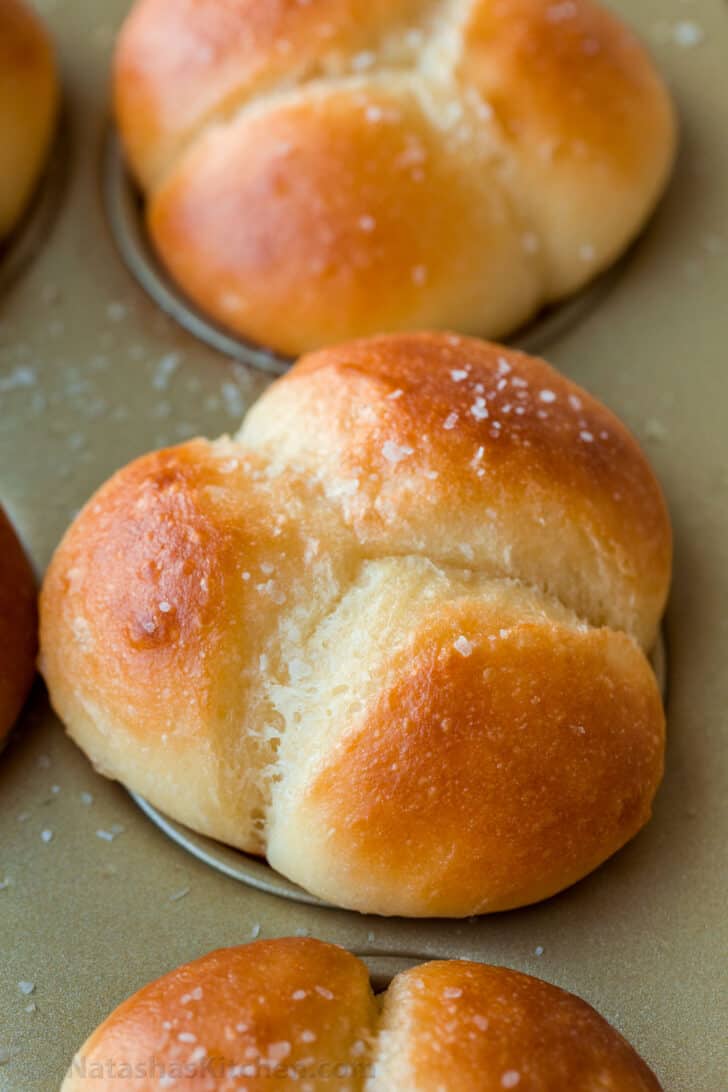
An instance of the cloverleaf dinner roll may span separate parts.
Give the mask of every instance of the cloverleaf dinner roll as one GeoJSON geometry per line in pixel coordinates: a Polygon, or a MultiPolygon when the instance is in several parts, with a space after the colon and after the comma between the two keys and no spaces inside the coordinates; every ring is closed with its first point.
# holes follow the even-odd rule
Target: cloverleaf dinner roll
{"type": "Polygon", "coordinates": [[[74,1059],[60,1092],[156,1092],[160,1089],[263,1092],[274,1089],[308,1092],[486,1092],[599,1092],[661,1092],[658,1080],[633,1049],[595,1010],[577,997],[540,980],[505,968],[457,960],[430,962],[397,975],[385,993],[375,998],[364,963],[339,947],[311,939],[266,940],[214,952],[172,971],[139,991],[117,1009],[93,1033],[74,1059]]]}
{"type": "Polygon", "coordinates": [[[645,654],[655,640],[670,578],[671,534],[661,491],[634,439],[608,409],[539,360],[480,341],[441,334],[414,334],[359,341],[305,357],[255,404],[236,439],[196,440],[140,458],[104,484],[73,524],[53,559],[42,593],[42,666],[53,703],[72,736],[103,774],[119,779],[170,815],[198,831],[267,858],[276,869],[326,900],[365,912],[411,915],[467,915],[513,907],[544,898],[578,880],[622,846],[646,821],[662,773],[664,722],[658,687],[645,654]]]}
{"type": "Polygon", "coordinates": [[[0,747],[17,717],[34,679],[37,642],[36,590],[32,570],[9,520],[0,505],[0,747]]]}
{"type": "Polygon", "coordinates": [[[666,88],[641,45],[615,17],[590,0],[247,0],[137,0],[120,35],[115,64],[115,111],[128,160],[146,198],[149,233],[157,252],[175,280],[204,311],[239,334],[292,355],[351,337],[427,326],[497,337],[512,331],[544,305],[571,294],[615,260],[641,227],[665,185],[674,153],[674,118],[666,88]]]}
{"type": "Polygon", "coordinates": [[[0,146],[3,150],[3,166],[0,172],[0,240],[10,231],[26,206],[43,165],[51,138],[57,109],[58,90],[55,64],[51,45],[45,30],[31,9],[21,0],[0,0],[0,146]]]}

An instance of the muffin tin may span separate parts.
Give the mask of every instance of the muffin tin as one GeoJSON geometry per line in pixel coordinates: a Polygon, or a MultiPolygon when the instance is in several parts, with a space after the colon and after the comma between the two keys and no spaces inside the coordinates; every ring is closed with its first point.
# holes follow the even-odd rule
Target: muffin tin
{"type": "MultiPolygon", "coordinates": [[[[74,1050],[106,1014],[144,982],[213,948],[262,936],[306,933],[339,943],[379,961],[461,956],[514,966],[580,994],[622,1030],[659,1075],[667,1091],[718,1092],[728,1072],[719,976],[727,944],[725,878],[719,867],[728,831],[724,800],[728,758],[721,742],[728,705],[728,623],[723,605],[728,595],[728,435],[725,428],[728,273],[728,68],[728,6],[720,0],[621,0],[613,5],[646,39],[675,92],[682,123],[681,151],[673,183],[655,218],[625,260],[604,282],[539,322],[526,343],[607,402],[635,431],[651,458],[671,504],[676,536],[675,582],[665,628],[670,657],[667,772],[650,826],[622,852],[568,892],[532,908],[466,921],[412,921],[367,917],[272,893],[265,865],[256,888],[231,878],[172,842],[119,786],[101,779],[64,735],[39,684],[0,762],[0,1092],[45,1092],[57,1088],[74,1050]]],[[[65,123],[35,206],[0,260],[0,494],[41,572],[74,513],[109,473],[140,453],[193,435],[231,432],[269,380],[261,354],[200,320],[151,261],[136,200],[122,169],[108,117],[108,67],[114,32],[130,5],[123,0],[93,6],[86,0],[37,0],[59,45],[65,85],[65,123]]]]}

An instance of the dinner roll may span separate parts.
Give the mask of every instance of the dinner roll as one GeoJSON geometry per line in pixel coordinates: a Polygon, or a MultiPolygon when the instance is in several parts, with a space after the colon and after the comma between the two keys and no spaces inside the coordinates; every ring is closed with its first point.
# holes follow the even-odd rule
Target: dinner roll
{"type": "Polygon", "coordinates": [[[524,1092],[661,1092],[658,1080],[633,1049],[587,1002],[543,981],[509,969],[456,960],[430,962],[397,975],[383,996],[375,998],[364,963],[339,947],[312,939],[286,938],[215,951],[148,984],[120,1006],[94,1031],[74,1059],[60,1092],[151,1092],[163,1088],[261,1092],[271,1089],[311,1092],[494,1092],[513,1089],[524,1092]]]}
{"type": "Polygon", "coordinates": [[[31,9],[21,0],[3,0],[0,4],[0,145],[3,149],[3,169],[0,173],[0,239],[10,231],[26,206],[41,170],[51,138],[57,109],[58,95],[56,69],[51,45],[47,33],[31,9]]]}
{"type": "Polygon", "coordinates": [[[320,0],[316,2],[240,0],[137,0],[121,32],[115,62],[115,112],[129,164],[146,196],[150,238],[173,278],[205,312],[237,333],[292,355],[351,337],[427,326],[495,337],[509,333],[541,308],[577,290],[616,259],[642,226],[665,185],[673,158],[676,128],[667,90],[641,45],[615,17],[590,0],[460,0],[320,0]]]}
{"type": "Polygon", "coordinates": [[[267,858],[281,872],[333,904],[383,914],[462,916],[533,903],[576,881],[623,845],[646,821],[662,773],[664,720],[657,684],[645,655],[656,636],[670,578],[671,530],[660,489],[634,439],[606,408],[540,360],[486,343],[440,333],[381,337],[325,350],[304,359],[262,396],[235,439],[197,440],[143,457],[115,475],[88,503],[56,551],[42,593],[42,667],[53,703],[71,734],[102,773],[119,779],[171,816],[196,830],[267,858]]]}
{"type": "Polygon", "coordinates": [[[0,746],[15,721],[25,700],[35,673],[35,659],[37,643],[36,596],[33,572],[6,514],[0,505],[0,746]]]}

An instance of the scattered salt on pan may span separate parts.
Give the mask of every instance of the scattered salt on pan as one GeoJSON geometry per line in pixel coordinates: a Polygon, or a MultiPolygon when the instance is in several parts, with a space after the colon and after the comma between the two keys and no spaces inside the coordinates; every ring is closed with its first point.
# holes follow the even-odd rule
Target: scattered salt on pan
{"type": "Polygon", "coordinates": [[[152,620],[147,620],[142,623],[142,627],[146,632],[150,634],[156,631],[156,623],[152,620]]]}
{"type": "Polygon", "coordinates": [[[540,390],[539,397],[541,401],[547,403],[551,403],[555,402],[556,398],[556,394],[552,390],[548,389],[540,390]]]}
{"type": "Polygon", "coordinates": [[[403,395],[404,391],[401,389],[396,389],[388,394],[387,397],[388,400],[395,400],[399,398],[403,395]]]}
{"type": "Polygon", "coordinates": [[[316,992],[322,997],[327,1000],[334,1000],[334,995],[332,991],[325,987],[317,985],[315,988],[316,992]]]}
{"type": "Polygon", "coordinates": [[[587,430],[582,430],[579,434],[580,439],[584,442],[588,443],[593,442],[594,438],[593,434],[587,430]]]}
{"type": "Polygon", "coordinates": [[[196,1043],[196,1035],[190,1032],[182,1032],[178,1034],[178,1041],[185,1043],[196,1043]]]}
{"type": "Polygon", "coordinates": [[[19,981],[18,984],[18,988],[21,994],[28,996],[32,994],[35,990],[35,983],[28,981],[19,981]]]}
{"type": "Polygon", "coordinates": [[[515,1070],[508,1070],[501,1076],[501,1085],[505,1088],[515,1088],[520,1082],[520,1073],[515,1070]]]}
{"type": "Polygon", "coordinates": [[[175,902],[179,901],[184,898],[188,895],[190,891],[190,887],[184,887],[175,892],[169,896],[169,902],[175,902]]]}
{"type": "Polygon", "coordinates": [[[49,829],[43,829],[40,836],[42,841],[47,844],[51,842],[54,836],[54,832],[49,829]]]}
{"type": "Polygon", "coordinates": [[[261,927],[259,923],[255,923],[251,929],[251,935],[250,933],[252,939],[257,939],[259,936],[261,931],[261,927]]]}
{"type": "Polygon", "coordinates": [[[306,991],[302,989],[298,989],[293,992],[292,997],[293,1001],[299,1001],[304,999],[307,995],[306,991]]]}
{"type": "Polygon", "coordinates": [[[246,571],[245,570],[242,574],[242,579],[246,582],[250,580],[250,573],[246,571]]]}
{"type": "Polygon", "coordinates": [[[451,412],[445,420],[443,425],[444,429],[448,430],[452,430],[458,422],[458,414],[455,412],[451,412]]]}
{"type": "Polygon", "coordinates": [[[451,377],[454,382],[460,382],[466,379],[468,375],[467,370],[461,369],[453,369],[450,373],[451,377]]]}
{"type": "Polygon", "coordinates": [[[439,476],[439,472],[431,470],[426,470],[424,476],[429,480],[436,480],[439,476]]]}
{"type": "Polygon", "coordinates": [[[474,404],[470,408],[470,413],[478,420],[483,420],[489,418],[489,413],[484,398],[479,396],[476,399],[474,404]]]}
{"type": "Polygon", "coordinates": [[[108,842],[112,842],[115,836],[112,832],[102,829],[96,830],[96,836],[100,839],[108,842]]]}
{"type": "Polygon", "coordinates": [[[387,439],[382,446],[382,454],[387,461],[395,465],[406,458],[413,453],[413,449],[405,445],[400,445],[393,441],[387,439]]]}
{"type": "Polygon", "coordinates": [[[312,1030],[306,1029],[301,1032],[300,1039],[302,1042],[309,1043],[316,1041],[316,1035],[312,1030]]]}
{"type": "Polygon", "coordinates": [[[699,44],[704,38],[704,32],[702,27],[693,21],[687,20],[681,20],[674,24],[672,35],[676,44],[682,47],[691,47],[699,44]]]}
{"type": "Polygon", "coordinates": [[[473,1023],[482,1031],[486,1031],[489,1027],[489,1023],[488,1018],[480,1014],[475,1014],[472,1019],[473,1023]]]}
{"type": "Polygon", "coordinates": [[[274,571],[274,567],[271,563],[267,562],[261,562],[260,567],[261,571],[266,575],[271,575],[274,571]]]}
{"type": "Polygon", "coordinates": [[[534,950],[534,954],[539,957],[543,955],[544,953],[544,947],[541,945],[537,945],[535,949],[534,950]]]}
{"type": "Polygon", "coordinates": [[[579,411],[583,408],[583,403],[580,397],[571,393],[568,397],[569,404],[574,410],[579,411]]]}
{"type": "Polygon", "coordinates": [[[448,999],[456,999],[462,996],[462,989],[457,987],[446,987],[443,991],[443,996],[448,999]]]}
{"type": "Polygon", "coordinates": [[[259,670],[263,672],[267,670],[268,664],[268,656],[265,654],[261,654],[259,658],[259,670]]]}
{"type": "Polygon", "coordinates": [[[171,610],[171,606],[169,602],[165,600],[158,603],[159,609],[162,613],[169,613],[171,610]]]}
{"type": "Polygon", "coordinates": [[[454,646],[457,652],[464,657],[469,657],[473,650],[473,645],[464,635],[460,635],[454,642],[454,646]]]}

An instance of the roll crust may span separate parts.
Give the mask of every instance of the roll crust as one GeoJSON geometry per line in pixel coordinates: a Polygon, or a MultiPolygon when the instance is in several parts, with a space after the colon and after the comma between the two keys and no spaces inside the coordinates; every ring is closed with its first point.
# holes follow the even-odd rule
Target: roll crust
{"type": "Polygon", "coordinates": [[[175,970],[140,990],[106,1019],[79,1050],[60,1092],[153,1091],[164,1085],[232,1092],[243,1084],[249,1092],[303,1088],[310,1092],[336,1087],[341,1092],[498,1092],[507,1087],[529,1092],[590,1092],[598,1087],[621,1092],[660,1092],[658,1080],[629,1044],[583,1000],[537,979],[508,969],[461,961],[434,961],[397,975],[382,998],[375,999],[364,964],[343,949],[311,939],[289,938],[219,950],[175,970]]]}
{"type": "Polygon", "coordinates": [[[663,770],[664,720],[657,684],[645,657],[657,630],[669,583],[671,535],[662,493],[633,438],[603,406],[538,360],[492,345],[447,335],[379,337],[306,358],[261,397],[235,440],[196,441],[144,457],[116,474],[88,504],[64,538],[46,575],[42,597],[42,668],[55,706],[73,737],[99,767],[192,828],[267,857],[285,874],[338,905],[384,914],[465,915],[533,902],[566,887],[620,848],[646,821],[663,770]]]}
{"type": "Polygon", "coordinates": [[[29,691],[35,672],[35,659],[37,648],[37,623],[35,583],[32,570],[13,528],[0,505],[0,746],[16,720],[29,691]]]}
{"type": "Polygon", "coordinates": [[[613,261],[640,229],[665,184],[674,154],[675,125],[668,93],[643,48],[614,17],[589,0],[558,5],[546,0],[400,0],[396,3],[331,0],[313,5],[281,0],[262,5],[251,0],[137,0],[118,41],[114,80],[116,117],[131,166],[146,194],[150,237],[173,277],[204,310],[234,331],[292,355],[351,337],[428,326],[496,337],[509,333],[542,306],[574,291],[613,261]]]}
{"type": "Polygon", "coordinates": [[[0,173],[0,240],[11,230],[27,205],[47,154],[57,111],[58,97],[56,66],[50,40],[43,26],[30,8],[21,0],[4,0],[0,9],[0,144],[4,149],[6,166],[0,173]]]}

